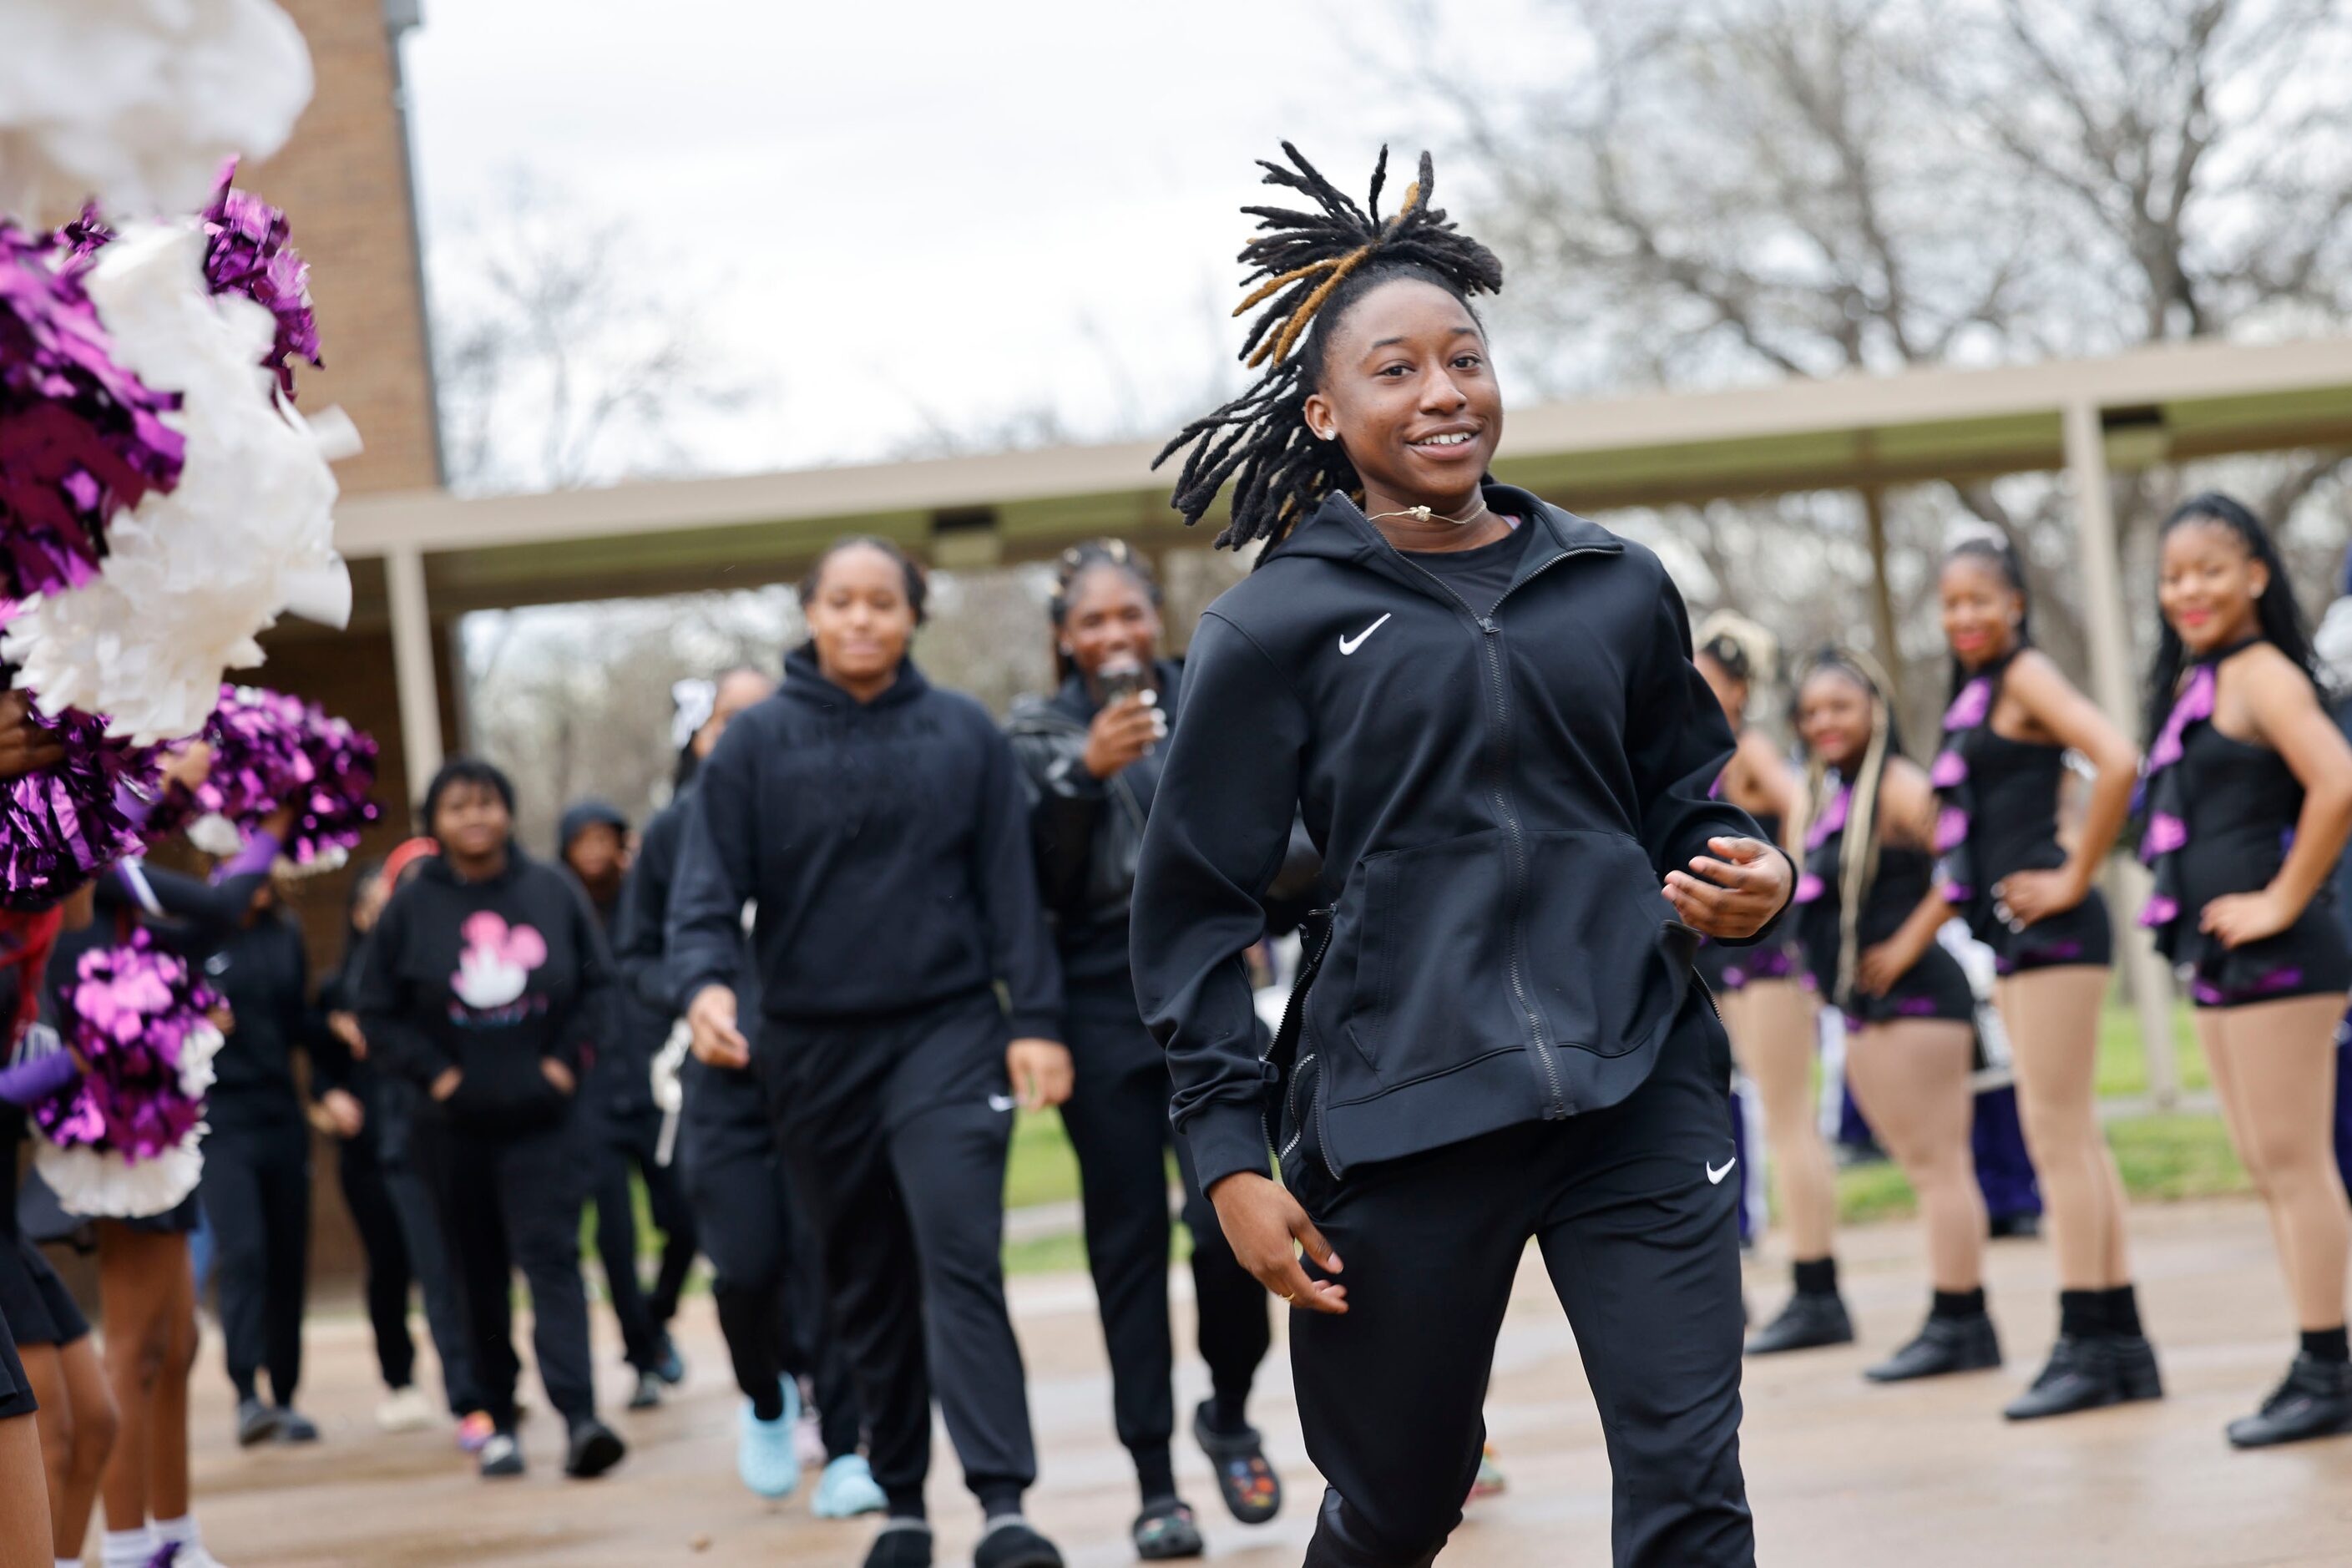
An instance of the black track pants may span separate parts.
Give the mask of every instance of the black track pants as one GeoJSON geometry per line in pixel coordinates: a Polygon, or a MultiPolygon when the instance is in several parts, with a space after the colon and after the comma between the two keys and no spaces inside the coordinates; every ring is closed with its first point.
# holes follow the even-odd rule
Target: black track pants
{"type": "Polygon", "coordinates": [[[1098,1300],[1112,1374],[1115,1425],[1122,1445],[1139,1455],[1169,1447],[1174,1425],[1171,1317],[1167,1279],[1171,1238],[1165,1157],[1172,1141],[1179,1158],[1185,1222],[1191,1227],[1199,1344],[1217,1393],[1237,1401],[1246,1395],[1271,1342],[1269,1299],[1264,1288],[1237,1263],[1213,1214],[1198,1192],[1187,1146],[1172,1137],[1169,1118],[1171,1086],[1164,1057],[1141,1023],[1129,985],[1074,990],[1065,1015],[1065,1038],[1076,1063],[1076,1090],[1060,1111],[1082,1172],[1086,1249],[1098,1300]]]}
{"type": "Polygon", "coordinates": [[[268,1368],[272,1401],[290,1405],[300,1375],[310,1215],[310,1177],[308,1128],[289,1103],[287,1121],[253,1126],[223,1125],[204,1141],[205,1166],[200,1190],[206,1216],[214,1228],[219,1308],[228,1373],[241,1399],[256,1396],[257,1371],[268,1368]]]}
{"type": "Polygon", "coordinates": [[[1694,997],[1649,1082],[1619,1106],[1559,1121],[1526,1124],[1409,1158],[1353,1167],[1335,1182],[1309,1145],[1284,1164],[1304,1205],[1342,1261],[1351,1311],[1341,1317],[1294,1310],[1290,1331],[1297,1400],[1309,1456],[1329,1482],[1307,1568],[1401,1568],[1431,1561],[1460,1518],[1485,1439],[1482,1409],[1496,1336],[1527,1241],[1536,1240],[1570,1321],[1599,1408],[1613,1471],[1613,1557],[1618,1568],[1747,1568],[1755,1555],[1738,1447],[1742,1321],[1730,1132],[1724,1084],[1714,1069],[1719,1029],[1705,999],[1694,997]]]}
{"type": "Polygon", "coordinates": [[[418,1109],[424,1097],[403,1081],[383,1081],[373,1102],[377,1108],[378,1148],[385,1189],[397,1219],[408,1267],[422,1296],[429,1331],[441,1365],[446,1397],[452,1414],[461,1417],[484,1408],[474,1365],[471,1331],[453,1252],[447,1241],[435,1177],[446,1160],[447,1124],[438,1110],[418,1109]]]}
{"type": "Polygon", "coordinates": [[[675,1169],[656,1163],[662,1113],[649,1106],[628,1115],[597,1112],[590,1147],[590,1196],[596,1209],[595,1242],[629,1363],[642,1373],[660,1362],[660,1340],[673,1316],[698,1247],[692,1211],[685,1201],[675,1169]],[[633,1169],[645,1180],[651,1220],[664,1237],[655,1287],[648,1294],[639,1275],[637,1230],[630,1181],[633,1169]]]}
{"type": "Polygon", "coordinates": [[[593,1415],[593,1394],[585,1291],[580,1267],[581,1157],[572,1126],[566,1123],[504,1134],[451,1125],[435,1186],[466,1306],[474,1370],[484,1407],[501,1432],[513,1430],[519,1362],[512,1343],[511,1275],[520,1269],[530,1290],[537,1369],[551,1403],[570,1422],[593,1415]]]}
{"type": "Polygon", "coordinates": [[[775,1110],[790,1177],[818,1235],[835,1327],[844,1338],[870,1436],[869,1460],[896,1515],[919,1514],[930,1447],[930,1402],[936,1396],[969,1487],[992,1512],[1013,1509],[1035,1475],[1022,1360],[1005,1307],[1002,1276],[1003,1184],[1013,1120],[1003,1058],[1008,1028],[992,991],[889,1017],[818,1023],[765,1020],[755,1058],[775,1110]]]}
{"type": "Polygon", "coordinates": [[[688,1070],[677,1164],[704,1254],[711,1261],[713,1299],[740,1389],[756,1403],[779,1397],[780,1379],[805,1377],[812,1385],[829,1458],[854,1453],[862,1439],[862,1423],[846,1356],[829,1329],[817,1246],[789,1187],[761,1088],[748,1075],[698,1065],[688,1070]]]}
{"type": "Polygon", "coordinates": [[[412,1273],[400,1218],[382,1158],[381,1094],[370,1092],[362,1099],[366,1118],[360,1135],[341,1141],[338,1152],[339,1184],[362,1248],[365,1276],[364,1291],[382,1380],[389,1389],[404,1389],[414,1382],[415,1349],[407,1319],[412,1273]]]}

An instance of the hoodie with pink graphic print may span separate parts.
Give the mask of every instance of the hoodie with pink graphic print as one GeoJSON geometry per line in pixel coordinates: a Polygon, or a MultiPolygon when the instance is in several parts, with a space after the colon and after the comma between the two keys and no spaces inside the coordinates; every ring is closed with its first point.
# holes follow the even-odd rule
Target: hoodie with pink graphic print
{"type": "Polygon", "coordinates": [[[569,1102],[542,1071],[541,1059],[554,1058],[578,1075],[583,1046],[593,1035],[613,970],[599,926],[575,885],[560,872],[510,849],[507,868],[483,881],[462,881],[445,860],[434,858],[387,904],[370,940],[357,1000],[362,1028],[383,1068],[426,1088],[449,1067],[460,1069],[461,1082],[446,1107],[455,1121],[522,1130],[561,1120],[569,1102]]]}

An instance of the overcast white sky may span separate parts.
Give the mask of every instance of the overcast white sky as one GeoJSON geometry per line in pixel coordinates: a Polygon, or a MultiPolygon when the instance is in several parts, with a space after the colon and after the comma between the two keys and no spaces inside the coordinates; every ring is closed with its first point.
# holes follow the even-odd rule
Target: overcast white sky
{"type": "MultiPolygon", "coordinates": [[[[724,430],[714,454],[725,468],[789,467],[867,459],[932,418],[964,430],[1050,402],[1091,432],[1160,411],[1199,387],[1238,341],[1214,320],[1232,305],[1242,202],[1260,197],[1252,161],[1290,136],[1342,184],[1359,189],[1382,138],[1409,153],[1442,132],[1390,84],[1356,66],[1340,27],[1387,26],[1381,0],[1223,0],[815,5],[740,0],[431,0],[407,46],[419,196],[429,241],[493,214],[506,177],[519,167],[562,184],[593,208],[637,215],[665,257],[700,258],[668,272],[714,299],[733,364],[768,390],[761,412],[724,430]]],[[[1496,0],[1445,12],[1496,19],[1521,5],[1496,0]]],[[[1515,44],[1507,28],[1487,41],[1500,58],[1515,44]]]]}

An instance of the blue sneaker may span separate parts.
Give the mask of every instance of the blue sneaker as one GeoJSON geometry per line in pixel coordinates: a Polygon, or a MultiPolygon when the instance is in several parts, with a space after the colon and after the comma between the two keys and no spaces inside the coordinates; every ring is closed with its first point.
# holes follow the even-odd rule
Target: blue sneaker
{"type": "Polygon", "coordinates": [[[867,1461],[864,1456],[851,1453],[830,1461],[824,1469],[811,1503],[811,1512],[816,1518],[841,1519],[883,1511],[887,1505],[885,1494],[873,1477],[867,1461]]]}
{"type": "Polygon", "coordinates": [[[800,1471],[793,1442],[794,1428],[800,1413],[798,1389],[793,1379],[782,1380],[784,1408],[774,1421],[760,1421],[748,1399],[740,1409],[738,1461],[739,1475],[749,1489],[764,1498],[780,1499],[790,1496],[798,1486],[800,1471]]]}

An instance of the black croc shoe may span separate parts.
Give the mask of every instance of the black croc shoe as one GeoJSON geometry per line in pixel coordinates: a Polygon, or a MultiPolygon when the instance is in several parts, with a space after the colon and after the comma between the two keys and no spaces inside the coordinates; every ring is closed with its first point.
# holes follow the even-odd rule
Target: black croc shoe
{"type": "Polygon", "coordinates": [[[1148,1502],[1131,1528],[1131,1536],[1139,1559],[1146,1562],[1198,1558],[1204,1554],[1205,1545],[1190,1507],[1178,1499],[1167,1498],[1148,1502]]]}
{"type": "Polygon", "coordinates": [[[1263,1453],[1261,1434],[1247,1426],[1236,1433],[1223,1432],[1210,1424],[1211,1404],[1204,1403],[1195,1409],[1193,1436],[1213,1466],[1221,1495],[1233,1516],[1244,1524],[1257,1525],[1269,1521],[1279,1512],[1283,1498],[1280,1480],[1263,1453]]]}
{"type": "Polygon", "coordinates": [[[974,1568],[1064,1568],[1064,1560],[1055,1547],[1018,1515],[990,1521],[973,1554],[974,1568]]]}
{"type": "Polygon", "coordinates": [[[609,1427],[591,1417],[573,1424],[569,1432],[564,1472],[574,1479],[588,1479],[598,1478],[618,1464],[627,1451],[622,1439],[609,1427]]]}
{"type": "Polygon", "coordinates": [[[1875,1383],[1891,1383],[1995,1368],[2000,1364],[2000,1353],[1994,1326],[1988,1314],[1979,1312],[1965,1318],[1928,1318],[1918,1335],[1886,1361],[1865,1371],[1865,1377],[1875,1383]]]}
{"type": "Polygon", "coordinates": [[[2284,1381],[2271,1394],[2255,1415],[2231,1423],[2226,1430],[2230,1443],[2240,1448],[2265,1447],[2352,1432],[2352,1364],[2321,1362],[2306,1353],[2298,1353],[2284,1381]]]}
{"type": "Polygon", "coordinates": [[[1800,1292],[1792,1296],[1781,1311],[1746,1342],[1745,1354],[1756,1356],[1853,1343],[1856,1336],[1847,1309],[1839,1295],[1800,1292]]]}
{"type": "Polygon", "coordinates": [[[887,1521],[873,1542],[864,1561],[865,1568],[930,1568],[933,1562],[933,1536],[927,1523],[919,1520],[894,1520],[887,1521]]]}
{"type": "Polygon", "coordinates": [[[2055,1342],[2047,1363],[2027,1390],[2005,1407],[2003,1414],[2011,1421],[2032,1420],[2103,1407],[2121,1402],[2122,1394],[2111,1342],[2100,1339],[2063,1336],[2055,1342]]]}

